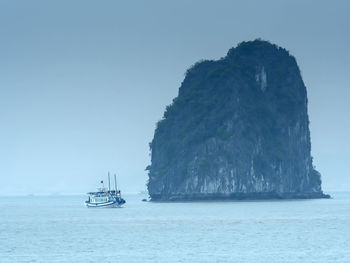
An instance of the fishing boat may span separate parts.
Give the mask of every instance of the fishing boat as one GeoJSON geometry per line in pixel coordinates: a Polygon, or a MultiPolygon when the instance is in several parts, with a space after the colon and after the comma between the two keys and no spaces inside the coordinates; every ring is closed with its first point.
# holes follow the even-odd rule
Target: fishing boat
{"type": "Polygon", "coordinates": [[[111,190],[110,183],[110,177],[108,172],[108,188],[104,187],[104,183],[102,179],[101,183],[101,187],[99,187],[97,192],[91,192],[87,193],[88,195],[88,200],[84,202],[87,207],[111,207],[109,208],[120,207],[127,202],[121,197],[121,191],[117,189],[117,186],[116,175],[114,175],[115,190],[111,190]]]}

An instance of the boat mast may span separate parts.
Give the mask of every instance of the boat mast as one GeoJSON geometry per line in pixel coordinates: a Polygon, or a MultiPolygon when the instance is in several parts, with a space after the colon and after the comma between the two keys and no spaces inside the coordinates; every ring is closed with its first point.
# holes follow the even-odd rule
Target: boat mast
{"type": "Polygon", "coordinates": [[[110,193],[110,174],[108,171],[108,190],[110,193]]]}
{"type": "Polygon", "coordinates": [[[115,190],[116,195],[117,193],[117,187],[116,174],[114,174],[115,190]]]}

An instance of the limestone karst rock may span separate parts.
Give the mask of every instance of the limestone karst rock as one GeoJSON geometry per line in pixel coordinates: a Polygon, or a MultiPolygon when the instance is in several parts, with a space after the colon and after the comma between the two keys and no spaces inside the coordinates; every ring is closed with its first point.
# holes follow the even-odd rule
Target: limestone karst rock
{"type": "Polygon", "coordinates": [[[148,190],[152,200],[238,199],[293,198],[319,198],[330,197],[322,192],[320,174],[314,168],[312,163],[306,88],[304,84],[295,58],[282,48],[261,40],[240,43],[236,48],[230,49],[225,57],[216,61],[202,61],[195,64],[188,70],[179,90],[179,94],[166,109],[163,119],[158,122],[154,137],[150,145],[152,155],[151,165],[147,167],[149,174],[148,190]]]}

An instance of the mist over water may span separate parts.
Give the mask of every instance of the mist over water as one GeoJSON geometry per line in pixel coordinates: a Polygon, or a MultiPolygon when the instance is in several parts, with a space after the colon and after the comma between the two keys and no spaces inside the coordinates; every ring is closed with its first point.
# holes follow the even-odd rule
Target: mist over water
{"type": "Polygon", "coordinates": [[[347,101],[349,97],[350,53],[350,36],[348,32],[350,6],[348,1],[320,1],[314,2],[290,1],[181,1],[162,3],[158,1],[107,1],[100,3],[93,1],[0,1],[0,31],[1,35],[0,64],[0,161],[1,195],[22,194],[82,193],[94,190],[100,180],[106,179],[108,171],[117,173],[121,189],[125,192],[138,192],[145,189],[147,175],[144,169],[150,162],[148,143],[152,140],[156,122],[162,118],[165,108],[176,96],[187,69],[200,59],[217,59],[226,55],[227,50],[242,41],[251,40],[261,37],[285,48],[295,56],[299,64],[308,93],[313,162],[321,173],[325,192],[336,189],[349,190],[350,186],[348,159],[350,146],[348,138],[350,105],[347,101]]]}

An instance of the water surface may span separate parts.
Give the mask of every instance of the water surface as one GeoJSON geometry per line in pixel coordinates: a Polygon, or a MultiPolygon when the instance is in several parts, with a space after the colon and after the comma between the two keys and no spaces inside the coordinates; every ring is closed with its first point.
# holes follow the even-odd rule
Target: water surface
{"type": "Polygon", "coordinates": [[[127,202],[124,208],[108,209],[97,209],[84,207],[85,196],[15,197],[0,197],[0,263],[15,262],[176,262],[332,262],[350,262],[350,193],[332,193],[333,199],[269,201],[202,202],[164,203],[141,202],[143,196],[137,195],[124,196],[127,202]]]}

